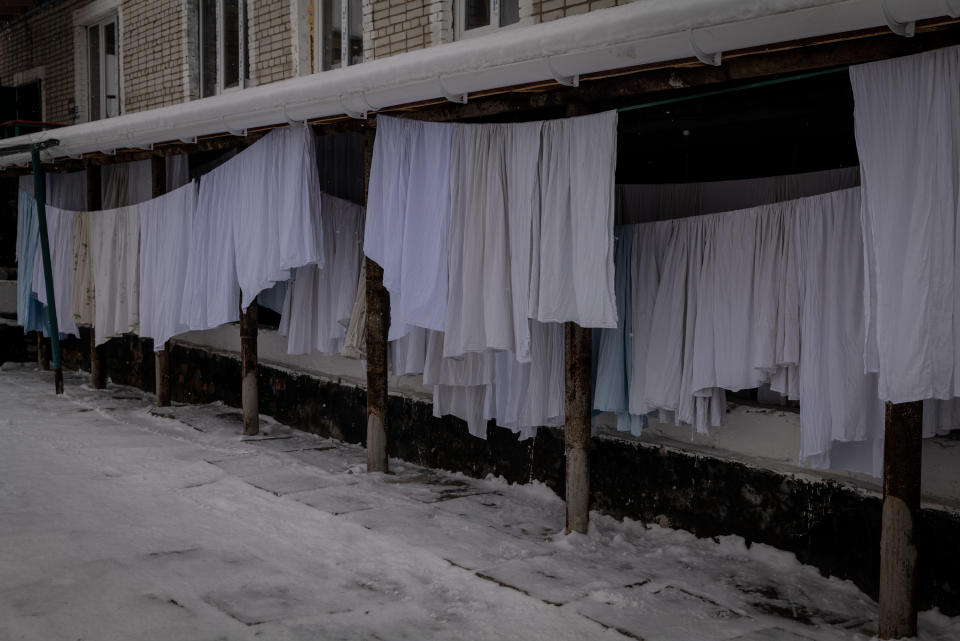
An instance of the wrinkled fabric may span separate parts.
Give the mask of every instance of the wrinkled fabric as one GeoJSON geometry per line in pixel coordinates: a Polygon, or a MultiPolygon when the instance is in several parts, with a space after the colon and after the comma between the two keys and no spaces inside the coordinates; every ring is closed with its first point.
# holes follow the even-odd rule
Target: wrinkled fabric
{"type": "Polygon", "coordinates": [[[184,296],[187,259],[190,254],[191,234],[197,199],[197,187],[194,182],[159,197],[143,203],[139,206],[140,234],[139,266],[140,270],[139,333],[141,337],[153,339],[155,351],[163,350],[166,340],[189,329],[180,320],[180,311],[184,296]]]}
{"type": "Polygon", "coordinates": [[[33,282],[36,259],[39,255],[40,242],[36,202],[32,196],[21,189],[18,193],[17,260],[17,323],[23,327],[25,333],[32,331],[42,331],[45,335],[49,335],[49,324],[44,307],[33,292],[33,282]]]}
{"type": "MultiPolygon", "coordinates": [[[[70,305],[73,274],[73,229],[75,212],[49,206],[45,207],[50,255],[52,280],[56,311],[56,319],[60,335],[71,334],[79,337],[79,332],[71,314],[70,305]]],[[[38,242],[35,255],[32,282],[33,293],[41,304],[46,307],[50,305],[46,289],[41,247],[38,242]]]]}
{"type": "Polygon", "coordinates": [[[361,257],[359,274],[354,292],[354,300],[341,354],[344,357],[354,359],[366,359],[366,261],[361,257]]]}
{"type": "Polygon", "coordinates": [[[288,337],[288,354],[303,354],[315,351],[331,355],[341,353],[353,308],[360,265],[364,212],[363,207],[342,199],[322,194],[322,219],[314,222],[322,228],[324,264],[322,268],[312,264],[296,269],[294,278],[287,289],[279,332],[288,337]]]}
{"type": "Polygon", "coordinates": [[[96,293],[94,330],[96,346],[102,344],[110,338],[129,332],[137,332],[139,325],[139,238],[140,226],[139,207],[135,205],[97,212],[91,217],[91,249],[94,283],[96,293]]]}
{"type": "Polygon", "coordinates": [[[73,243],[73,281],[71,290],[70,311],[74,321],[78,325],[90,326],[94,323],[95,315],[95,284],[93,278],[93,268],[90,247],[91,218],[96,212],[85,212],[78,212],[74,218],[73,243]]]}
{"type": "Polygon", "coordinates": [[[855,100],[855,126],[857,147],[862,169],[862,230],[866,254],[866,295],[864,312],[867,331],[864,363],[867,370],[879,373],[879,397],[896,403],[927,399],[949,399],[960,396],[960,226],[960,127],[960,46],[850,67],[850,78],[855,100]]]}
{"type": "Polygon", "coordinates": [[[384,269],[383,284],[390,294],[391,308],[389,339],[394,340],[406,334],[411,326],[443,331],[446,313],[448,277],[447,254],[450,213],[450,159],[453,124],[424,122],[379,116],[371,170],[363,252],[384,269]]]}
{"type": "MultiPolygon", "coordinates": [[[[45,173],[45,201],[47,205],[70,211],[81,211],[87,208],[87,187],[86,170],[76,172],[62,173],[45,173]]],[[[34,198],[34,177],[30,175],[20,176],[19,189],[34,198]]]]}
{"type": "Polygon", "coordinates": [[[537,216],[538,195],[537,178],[541,122],[513,125],[457,125],[454,130],[451,155],[451,215],[449,241],[449,294],[446,307],[444,357],[457,357],[469,352],[499,350],[512,351],[520,362],[530,362],[529,297],[532,258],[535,254],[533,229],[537,216]]]}
{"type": "Polygon", "coordinates": [[[543,122],[539,172],[540,176],[539,268],[536,272],[536,319],[542,322],[576,322],[583,327],[617,327],[614,287],[613,241],[615,168],[616,162],[617,112],[611,111],[587,116],[543,122]]]}
{"type": "Polygon", "coordinates": [[[106,165],[101,168],[101,204],[103,209],[107,210],[146,202],[152,198],[152,162],[149,158],[144,160],[106,165]]]}

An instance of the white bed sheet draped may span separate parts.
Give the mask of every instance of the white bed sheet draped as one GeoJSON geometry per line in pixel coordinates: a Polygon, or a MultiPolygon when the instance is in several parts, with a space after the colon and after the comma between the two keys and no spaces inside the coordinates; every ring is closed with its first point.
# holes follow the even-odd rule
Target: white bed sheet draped
{"type": "Polygon", "coordinates": [[[90,219],[91,256],[95,291],[95,344],[100,345],[110,338],[129,332],[137,332],[139,327],[139,236],[140,228],[139,205],[94,212],[90,219]]]}
{"type": "MultiPolygon", "coordinates": [[[[73,271],[73,229],[75,212],[48,206],[46,210],[47,225],[53,286],[56,305],[56,315],[59,333],[80,336],[71,312],[71,298],[73,271]]],[[[32,290],[39,302],[44,305],[49,305],[45,282],[41,246],[38,242],[33,263],[32,290]]]]}
{"type": "Polygon", "coordinates": [[[140,336],[153,339],[155,351],[163,350],[165,342],[174,336],[188,330],[187,326],[180,322],[180,311],[184,296],[186,268],[192,241],[191,237],[197,200],[197,184],[191,182],[186,185],[157,198],[144,202],[139,206],[140,224],[140,293],[139,304],[140,336]]]}
{"type": "Polygon", "coordinates": [[[960,47],[954,47],[851,67],[850,76],[854,94],[856,137],[863,175],[862,223],[866,249],[867,298],[864,312],[868,329],[865,354],[865,369],[878,372],[880,398],[897,403],[925,399],[951,399],[960,395],[960,193],[960,47]]]}

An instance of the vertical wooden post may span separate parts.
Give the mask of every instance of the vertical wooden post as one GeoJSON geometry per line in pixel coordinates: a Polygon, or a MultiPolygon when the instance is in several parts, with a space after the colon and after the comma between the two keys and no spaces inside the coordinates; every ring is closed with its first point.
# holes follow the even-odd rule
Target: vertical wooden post
{"type": "MultiPolygon", "coordinates": [[[[169,348],[169,341],[158,350],[155,350],[155,382],[156,402],[158,407],[165,407],[170,405],[170,399],[169,348]]],[[[156,198],[166,193],[166,158],[161,156],[153,156],[151,160],[152,176],[152,196],[156,198]]]]}
{"type": "MultiPolygon", "coordinates": [[[[365,257],[366,283],[367,408],[367,472],[388,472],[387,439],[388,420],[387,411],[388,389],[387,366],[387,337],[390,319],[389,296],[383,285],[383,271],[381,266],[365,257]]],[[[369,183],[375,135],[375,130],[369,127],[364,133],[365,195],[369,193],[369,183]]]]}
{"type": "MultiPolygon", "coordinates": [[[[95,346],[95,330],[91,324],[90,333],[90,360],[91,386],[96,389],[105,389],[107,374],[106,368],[105,346],[95,346]]],[[[101,172],[99,166],[88,163],[86,167],[87,191],[87,211],[98,211],[101,207],[101,172]]]]}
{"type": "MultiPolygon", "coordinates": [[[[590,409],[591,359],[592,334],[590,330],[569,321],[565,326],[565,423],[564,430],[565,452],[565,476],[566,532],[587,533],[589,518],[589,502],[591,415],[590,409]]],[[[566,117],[573,117],[586,113],[583,104],[569,103],[566,109],[566,117]]]]}
{"type": "Polygon", "coordinates": [[[565,326],[565,424],[564,429],[566,474],[565,478],[566,532],[587,533],[589,515],[589,484],[590,472],[589,463],[591,428],[590,404],[591,356],[591,331],[569,321],[565,326]]]}
{"type": "Polygon", "coordinates": [[[258,321],[256,300],[254,300],[246,311],[240,309],[240,329],[242,373],[242,414],[243,436],[253,436],[259,434],[258,381],[257,348],[258,321]]]}
{"type": "Polygon", "coordinates": [[[49,371],[50,367],[50,362],[49,339],[44,337],[42,331],[37,331],[37,362],[38,370],[43,371],[49,371]]]}
{"type": "Polygon", "coordinates": [[[921,493],[922,447],[922,402],[895,404],[886,402],[883,493],[879,601],[879,639],[911,638],[917,636],[917,532],[921,493]]]}

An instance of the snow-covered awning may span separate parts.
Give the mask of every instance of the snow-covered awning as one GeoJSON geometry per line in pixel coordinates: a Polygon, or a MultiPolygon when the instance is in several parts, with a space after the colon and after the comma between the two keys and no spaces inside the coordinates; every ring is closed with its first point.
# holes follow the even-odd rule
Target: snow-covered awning
{"type": "MultiPolygon", "coordinates": [[[[60,144],[44,152],[43,159],[138,147],[225,132],[240,133],[247,129],[346,114],[359,115],[401,105],[445,97],[462,101],[470,93],[557,79],[568,83],[580,75],[692,57],[711,63],[719,63],[722,52],[889,25],[892,30],[912,33],[913,21],[960,13],[960,1],[940,0],[661,0],[640,0],[623,6],[414,51],[350,67],[286,80],[237,92],[5,140],[0,148],[56,138],[60,144]]],[[[29,154],[0,155],[0,167],[29,164],[29,154]]]]}

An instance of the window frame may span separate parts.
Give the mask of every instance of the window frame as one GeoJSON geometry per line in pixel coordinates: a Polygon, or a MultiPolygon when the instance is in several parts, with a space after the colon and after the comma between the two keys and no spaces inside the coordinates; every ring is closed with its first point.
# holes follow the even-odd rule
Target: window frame
{"type": "MultiPolygon", "coordinates": [[[[314,73],[319,73],[347,67],[364,62],[363,58],[360,62],[353,63],[350,54],[350,20],[352,16],[350,9],[350,0],[339,0],[341,5],[340,20],[341,28],[340,51],[340,65],[336,67],[328,67],[324,57],[324,44],[326,27],[323,8],[324,0],[309,0],[312,4],[314,25],[312,45],[314,73]]],[[[360,14],[361,22],[361,30],[360,37],[363,37],[363,11],[362,3],[357,8],[360,14]]],[[[361,52],[361,59],[365,53],[361,52]]]]}
{"type": "MultiPolygon", "coordinates": [[[[455,39],[459,40],[487,35],[501,30],[512,29],[521,25],[524,20],[520,19],[510,25],[500,26],[501,6],[505,0],[487,0],[490,5],[490,23],[485,26],[465,29],[466,9],[466,0],[454,0],[454,15],[455,39]]],[[[516,0],[519,6],[523,0],[516,0]]]]}
{"type": "Polygon", "coordinates": [[[227,59],[224,37],[225,33],[225,15],[224,4],[226,0],[198,0],[196,5],[197,27],[196,55],[197,59],[197,94],[201,99],[241,90],[251,86],[249,75],[248,50],[247,0],[237,0],[238,10],[238,31],[239,35],[237,65],[237,86],[225,87],[227,59]],[[204,95],[204,41],[203,6],[206,1],[214,3],[215,24],[216,74],[213,94],[204,95]]]}
{"type": "Polygon", "coordinates": [[[120,22],[118,13],[112,13],[92,22],[83,25],[86,32],[87,45],[86,50],[86,58],[87,74],[86,78],[87,100],[87,111],[88,121],[92,121],[94,101],[96,100],[99,108],[97,120],[105,119],[122,115],[121,94],[121,81],[122,77],[120,47],[120,22]],[[112,24],[114,30],[114,46],[116,61],[116,94],[111,98],[115,99],[116,113],[112,115],[108,113],[108,101],[111,97],[108,93],[107,82],[107,73],[108,69],[106,57],[105,38],[106,28],[112,24]],[[93,53],[90,49],[91,31],[97,29],[98,37],[97,59],[93,60],[93,53]],[[90,84],[93,76],[92,71],[95,65],[97,69],[98,85],[98,92],[95,96],[90,84]]]}

